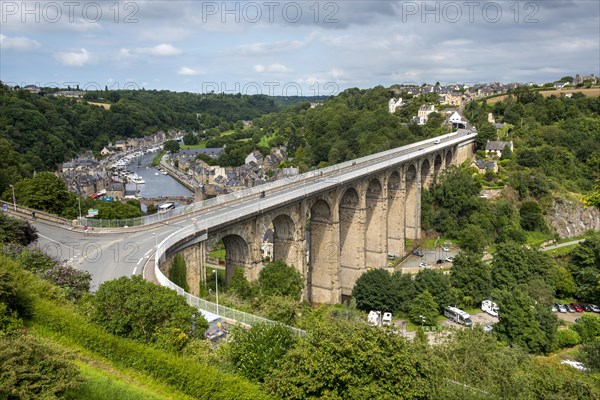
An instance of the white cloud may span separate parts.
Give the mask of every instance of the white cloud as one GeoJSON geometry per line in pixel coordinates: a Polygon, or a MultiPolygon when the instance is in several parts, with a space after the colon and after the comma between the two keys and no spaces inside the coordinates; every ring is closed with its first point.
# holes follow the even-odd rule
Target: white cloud
{"type": "Polygon", "coordinates": [[[204,74],[204,71],[200,69],[196,69],[184,66],[178,69],[177,72],[178,75],[189,76],[194,76],[204,74]]]}
{"type": "Polygon", "coordinates": [[[134,55],[149,55],[159,57],[170,57],[177,56],[183,54],[183,50],[177,48],[170,44],[164,43],[153,47],[143,48],[129,49],[125,48],[121,48],[119,52],[119,56],[123,58],[130,57],[134,55]]]}
{"type": "Polygon", "coordinates": [[[80,67],[90,63],[92,60],[92,54],[85,49],[83,47],[80,51],[64,52],[57,52],[54,56],[60,63],[67,66],[71,66],[80,67]]]}
{"type": "Polygon", "coordinates": [[[244,55],[255,55],[268,54],[282,52],[287,52],[297,50],[302,48],[307,44],[303,41],[295,40],[293,41],[280,41],[267,43],[263,42],[259,43],[245,44],[238,46],[237,51],[244,55]]]}
{"type": "Polygon", "coordinates": [[[27,50],[31,50],[36,49],[40,47],[40,43],[34,40],[24,37],[9,37],[3,34],[0,34],[0,48],[4,49],[27,50]]]}
{"type": "Polygon", "coordinates": [[[148,49],[140,49],[141,51],[151,55],[162,57],[168,57],[180,55],[184,52],[180,49],[176,48],[170,44],[163,43],[148,49]]]}
{"type": "Polygon", "coordinates": [[[255,65],[253,68],[255,72],[260,73],[268,72],[269,73],[280,74],[284,74],[292,71],[289,68],[282,64],[278,63],[274,63],[265,67],[264,65],[260,64],[255,65]]]}

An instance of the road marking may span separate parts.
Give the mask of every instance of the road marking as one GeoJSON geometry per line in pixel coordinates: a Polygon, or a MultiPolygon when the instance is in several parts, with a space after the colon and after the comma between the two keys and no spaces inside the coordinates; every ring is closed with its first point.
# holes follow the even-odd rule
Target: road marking
{"type": "Polygon", "coordinates": [[[135,275],[137,271],[137,266],[136,266],[133,271],[132,275],[135,275]]]}
{"type": "Polygon", "coordinates": [[[65,247],[68,249],[72,250],[74,254],[76,253],[81,254],[81,251],[77,250],[73,247],[66,245],[51,238],[41,234],[38,231],[38,236],[43,238],[49,241],[65,247]]]}
{"type": "Polygon", "coordinates": [[[155,249],[149,249],[145,254],[145,256],[148,256],[150,252],[151,252],[155,249]]]}
{"type": "Polygon", "coordinates": [[[137,265],[141,264],[139,263],[145,258],[143,257],[141,258],[140,258],[136,264],[137,265]]]}

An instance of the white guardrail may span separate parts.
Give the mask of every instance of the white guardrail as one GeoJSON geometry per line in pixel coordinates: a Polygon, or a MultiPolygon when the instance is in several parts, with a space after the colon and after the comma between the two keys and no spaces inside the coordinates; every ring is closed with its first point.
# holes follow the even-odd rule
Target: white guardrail
{"type": "Polygon", "coordinates": [[[316,170],[235,192],[196,202],[186,206],[176,208],[167,212],[135,218],[116,220],[103,220],[84,217],[78,218],[78,225],[93,228],[114,228],[151,225],[183,215],[194,214],[206,209],[248,197],[259,196],[261,192],[268,192],[298,183],[309,183],[317,178],[320,184],[332,179],[331,175],[339,174],[344,169],[355,166],[354,172],[338,178],[337,183],[354,179],[362,175],[368,174],[427,152],[473,139],[477,134],[467,130],[460,130],[456,132],[364,157],[316,170]],[[429,146],[437,139],[443,140],[440,144],[429,146]],[[430,147],[422,148],[426,145],[430,147]]]}
{"type": "Polygon", "coordinates": [[[231,320],[252,326],[259,323],[278,324],[285,326],[297,335],[301,337],[306,336],[306,331],[261,317],[210,302],[190,294],[167,278],[162,272],[159,267],[166,257],[166,252],[171,246],[180,241],[182,237],[188,237],[194,234],[198,231],[193,227],[188,226],[177,231],[167,237],[157,246],[157,250],[155,256],[155,275],[159,283],[164,286],[176,291],[178,294],[183,296],[189,304],[195,307],[212,313],[231,320]]]}

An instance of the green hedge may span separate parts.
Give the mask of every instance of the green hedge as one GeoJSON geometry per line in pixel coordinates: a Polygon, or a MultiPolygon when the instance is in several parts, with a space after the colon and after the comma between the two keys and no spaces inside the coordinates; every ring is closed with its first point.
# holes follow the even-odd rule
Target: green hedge
{"type": "Polygon", "coordinates": [[[65,308],[46,300],[36,300],[33,319],[34,325],[39,325],[41,331],[46,331],[58,335],[110,360],[117,366],[139,370],[164,383],[170,385],[184,393],[199,399],[268,399],[266,395],[259,391],[259,387],[242,378],[220,371],[215,367],[203,365],[192,359],[158,350],[127,339],[117,337],[106,332],[65,308]]]}

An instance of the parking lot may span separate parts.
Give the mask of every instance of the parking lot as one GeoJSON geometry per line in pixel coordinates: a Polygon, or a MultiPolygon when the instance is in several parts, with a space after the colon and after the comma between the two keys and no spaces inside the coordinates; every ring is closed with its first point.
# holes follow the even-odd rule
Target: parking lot
{"type": "Polygon", "coordinates": [[[427,263],[427,268],[434,269],[438,269],[442,270],[450,268],[452,264],[448,261],[437,265],[437,260],[444,260],[448,257],[455,257],[459,250],[457,247],[449,247],[448,251],[444,251],[443,246],[436,249],[424,249],[420,250],[423,254],[423,258],[412,254],[400,263],[399,267],[403,273],[412,274],[418,273],[424,267],[419,267],[420,263],[427,263]]]}

